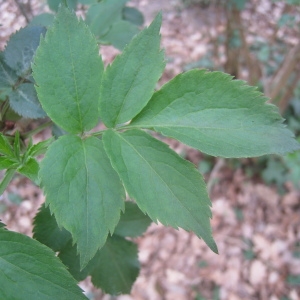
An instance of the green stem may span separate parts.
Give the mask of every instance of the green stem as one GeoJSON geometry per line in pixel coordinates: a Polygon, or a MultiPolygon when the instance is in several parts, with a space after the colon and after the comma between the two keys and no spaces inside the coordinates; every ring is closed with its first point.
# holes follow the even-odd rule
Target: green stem
{"type": "Polygon", "coordinates": [[[51,121],[47,122],[42,124],[38,127],[22,135],[22,138],[25,139],[26,139],[40,132],[46,128],[53,124],[53,122],[51,121]]]}
{"type": "Polygon", "coordinates": [[[0,117],[0,121],[3,121],[4,117],[6,113],[9,108],[9,103],[7,99],[2,106],[1,108],[0,117]]]}

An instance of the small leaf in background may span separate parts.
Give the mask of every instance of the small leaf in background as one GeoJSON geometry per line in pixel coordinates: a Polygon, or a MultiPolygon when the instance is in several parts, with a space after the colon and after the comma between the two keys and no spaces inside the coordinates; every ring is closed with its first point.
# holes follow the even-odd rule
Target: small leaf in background
{"type": "Polygon", "coordinates": [[[86,20],[85,20],[91,30],[96,36],[100,37],[108,32],[113,23],[121,19],[121,13],[124,6],[128,0],[105,0],[98,3],[90,6],[89,10],[87,11],[86,20]]]}
{"type": "Polygon", "coordinates": [[[48,27],[52,25],[54,20],[54,14],[48,13],[44,13],[34,16],[30,22],[30,25],[38,25],[48,27]]]}
{"type": "Polygon", "coordinates": [[[41,243],[47,246],[56,252],[59,251],[65,247],[69,240],[71,240],[71,234],[67,230],[63,228],[59,228],[54,215],[51,215],[50,209],[43,204],[40,208],[34,219],[33,226],[34,224],[33,233],[33,238],[37,240],[41,243]]]}
{"type": "Polygon", "coordinates": [[[95,38],[90,32],[87,26],[82,20],[78,21],[76,15],[72,13],[65,7],[61,7],[56,17],[53,25],[49,28],[45,37],[41,42],[36,54],[33,67],[33,76],[36,82],[36,88],[38,96],[43,108],[52,120],[65,130],[71,133],[81,133],[91,129],[98,123],[98,105],[101,80],[103,69],[103,64],[95,38]]]}
{"type": "Polygon", "coordinates": [[[108,158],[103,148],[102,141],[95,137],[84,138],[83,141],[79,136],[65,135],[56,140],[49,148],[40,166],[40,176],[46,197],[46,203],[50,205],[50,210],[55,215],[58,225],[63,227],[70,231],[74,241],[77,245],[81,260],[82,269],[94,255],[99,248],[103,246],[109,232],[113,232],[120,218],[120,210],[124,210],[125,191],[117,174],[112,167],[108,158]]]}
{"type": "Polygon", "coordinates": [[[34,183],[39,184],[39,179],[38,175],[39,169],[39,164],[35,159],[31,157],[21,166],[17,169],[18,172],[23,175],[27,177],[34,182],[34,183]]]}
{"type": "Polygon", "coordinates": [[[55,139],[59,138],[60,136],[68,134],[69,133],[57,125],[55,124],[53,124],[52,129],[52,135],[53,135],[55,139]]]}
{"type": "Polygon", "coordinates": [[[122,15],[123,19],[132,23],[138,26],[142,26],[144,22],[144,17],[142,13],[137,9],[134,7],[129,7],[125,6],[122,11],[122,15]]]}
{"type": "Polygon", "coordinates": [[[139,273],[138,249],[136,244],[123,238],[117,236],[113,236],[108,238],[103,248],[99,251],[91,262],[91,266],[94,266],[90,273],[92,282],[95,286],[101,288],[104,292],[112,295],[116,295],[121,293],[125,294],[129,294],[132,286],[136,279],[139,273]]]}
{"type": "Polygon", "coordinates": [[[10,202],[16,205],[20,205],[21,204],[23,200],[21,196],[19,194],[13,193],[8,193],[7,195],[10,202]]]}
{"type": "Polygon", "coordinates": [[[105,41],[105,43],[107,43],[111,44],[118,49],[122,50],[135,35],[139,33],[139,30],[137,26],[129,22],[122,20],[121,20],[114,23],[108,33],[104,35],[101,37],[101,41],[105,41]]]}
{"type": "Polygon", "coordinates": [[[47,116],[42,108],[37,96],[33,83],[24,83],[19,85],[17,89],[13,91],[9,94],[9,99],[10,107],[18,114],[26,118],[36,119],[39,118],[43,118],[47,116]]]}
{"type": "Polygon", "coordinates": [[[98,251],[94,257],[84,269],[80,272],[79,257],[76,252],[76,247],[72,246],[72,242],[70,240],[65,248],[60,252],[58,256],[63,263],[67,266],[69,271],[76,280],[80,281],[84,279],[89,275],[91,275],[92,282],[97,287],[101,288],[104,292],[112,295],[123,294],[129,294],[132,286],[138,276],[140,267],[138,259],[138,250],[136,244],[121,237],[113,235],[114,236],[108,238],[104,246],[98,251]]]}
{"type": "MultiPolygon", "coordinates": [[[[62,5],[64,4],[64,0],[47,0],[48,5],[51,10],[57,12],[59,8],[59,5],[62,4],[62,5]]],[[[71,10],[75,10],[77,4],[77,0],[66,0],[66,3],[69,9],[71,10]]]]}
{"type": "Polygon", "coordinates": [[[87,299],[83,294],[72,277],[61,262],[50,249],[36,241],[24,235],[18,233],[0,229],[0,280],[1,284],[0,295],[0,299],[36,300],[45,299],[87,299]]]}
{"type": "Polygon", "coordinates": [[[125,205],[125,209],[124,213],[121,214],[120,220],[114,232],[114,235],[116,235],[124,237],[133,237],[133,238],[141,235],[145,232],[151,223],[152,221],[149,217],[142,212],[135,203],[130,202],[126,202],[125,205]]]}
{"type": "Polygon", "coordinates": [[[14,70],[13,70],[4,62],[3,53],[4,52],[0,52],[0,92],[9,92],[16,83],[18,81],[18,77],[14,70]]]}
{"type": "Polygon", "coordinates": [[[1,222],[1,219],[0,222],[0,228],[6,227],[6,225],[5,224],[1,222]]]}
{"type": "Polygon", "coordinates": [[[160,36],[159,32],[162,19],[161,15],[158,15],[151,25],[138,34],[128,45],[120,55],[116,57],[112,64],[108,66],[104,73],[102,81],[99,109],[101,118],[107,127],[113,127],[118,124],[126,122],[132,119],[147,103],[150,99],[154,91],[155,86],[163,71],[165,66],[164,59],[164,54],[160,49],[160,36]]]}
{"type": "Polygon", "coordinates": [[[11,68],[16,71],[18,75],[23,77],[28,75],[30,73],[32,60],[36,50],[40,42],[40,37],[45,34],[46,30],[45,27],[39,26],[28,26],[23,28],[13,35],[11,37],[4,51],[4,59],[6,64],[11,68]]]}
{"type": "Polygon", "coordinates": [[[283,154],[300,149],[300,145],[294,138],[293,134],[282,124],[283,120],[278,113],[278,109],[273,105],[265,103],[266,98],[253,87],[247,86],[242,81],[232,80],[232,76],[219,72],[208,72],[204,70],[192,70],[177,76],[157,91],[142,112],[132,121],[131,125],[147,128],[152,128],[166,136],[174,138],[209,155],[225,157],[247,157],[260,156],[266,154],[283,154]]]}
{"type": "MultiPolygon", "coordinates": [[[[90,269],[94,267],[94,262],[93,264],[89,263],[85,268],[81,270],[80,265],[80,258],[78,254],[77,253],[77,249],[76,245],[77,244],[73,245],[72,239],[68,241],[67,241],[66,245],[60,249],[59,255],[58,256],[63,263],[67,268],[70,273],[78,282],[83,280],[89,275],[90,269]]],[[[92,262],[94,261],[92,258],[92,262]]],[[[100,251],[102,250],[97,250],[100,251]]]]}
{"type": "Polygon", "coordinates": [[[159,221],[163,224],[176,228],[180,227],[186,230],[195,232],[197,236],[202,238],[213,251],[217,253],[217,247],[212,236],[210,223],[211,213],[210,209],[211,203],[208,197],[204,181],[202,177],[193,164],[181,158],[165,144],[154,138],[142,131],[138,130],[130,130],[123,133],[118,133],[112,130],[107,130],[103,135],[104,146],[113,166],[117,171],[130,197],[135,200],[142,211],[148,214],[151,219],[155,222],[159,221]]]}

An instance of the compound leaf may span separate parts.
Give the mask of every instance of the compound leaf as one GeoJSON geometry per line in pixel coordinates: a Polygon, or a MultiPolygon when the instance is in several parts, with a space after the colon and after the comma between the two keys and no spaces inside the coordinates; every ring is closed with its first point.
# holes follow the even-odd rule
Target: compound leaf
{"type": "Polygon", "coordinates": [[[113,236],[108,238],[105,244],[96,255],[90,264],[94,266],[90,274],[94,285],[100,288],[105,292],[114,295],[122,293],[129,294],[132,286],[136,279],[139,273],[139,268],[138,253],[136,244],[123,238],[117,236],[113,236]]]}
{"type": "Polygon", "coordinates": [[[98,109],[99,93],[103,68],[103,63],[98,53],[99,51],[96,40],[82,20],[78,21],[77,17],[66,8],[61,7],[54,22],[53,26],[49,28],[46,35],[37,51],[34,62],[33,69],[33,75],[37,85],[36,88],[40,102],[46,112],[54,122],[67,131],[71,133],[80,133],[91,129],[98,123],[98,109]]]}
{"type": "Polygon", "coordinates": [[[87,299],[83,294],[72,277],[61,262],[50,249],[36,241],[24,235],[18,233],[0,229],[0,279],[1,283],[0,296],[1,299],[12,299],[25,300],[30,299],[34,300],[47,299],[87,299]]]}
{"type": "Polygon", "coordinates": [[[33,57],[40,42],[40,37],[45,34],[46,30],[45,27],[39,26],[28,26],[23,28],[13,35],[11,37],[8,43],[4,52],[4,59],[6,64],[11,68],[16,71],[19,76],[25,77],[29,75],[31,71],[31,65],[33,57]]]}
{"type": "Polygon", "coordinates": [[[46,196],[46,203],[50,205],[50,210],[55,215],[58,225],[66,229],[71,232],[74,243],[77,243],[81,261],[82,269],[94,255],[99,248],[103,246],[109,232],[113,232],[120,218],[120,210],[124,208],[124,201],[125,195],[123,187],[117,174],[112,167],[108,158],[103,148],[102,141],[94,137],[82,139],[78,136],[66,135],[61,137],[57,140],[49,147],[40,167],[40,175],[46,196]]]}
{"type": "Polygon", "coordinates": [[[130,120],[142,110],[152,96],[155,86],[164,69],[164,55],[160,48],[160,37],[159,32],[161,24],[161,15],[158,15],[151,25],[140,33],[127,45],[122,54],[116,57],[112,64],[108,66],[104,73],[101,89],[100,101],[99,105],[101,118],[107,127],[113,127],[117,124],[123,123],[130,120]]]}
{"type": "Polygon", "coordinates": [[[39,118],[43,118],[47,116],[42,108],[37,96],[33,83],[24,83],[19,85],[17,89],[13,91],[9,94],[9,99],[10,107],[18,114],[26,118],[36,119],[39,118]]]}
{"type": "Polygon", "coordinates": [[[300,148],[298,143],[294,140],[293,135],[282,123],[283,119],[279,115],[275,106],[265,103],[266,98],[252,87],[246,86],[243,81],[232,80],[232,76],[219,72],[208,72],[204,70],[193,70],[176,77],[157,91],[144,109],[130,124],[136,127],[151,128],[165,135],[176,139],[207,154],[226,157],[242,157],[257,156],[274,153],[283,154],[300,148]]]}
{"type": "Polygon", "coordinates": [[[63,228],[59,228],[54,215],[51,215],[50,209],[43,204],[40,208],[34,219],[33,237],[41,243],[47,246],[56,252],[59,251],[65,247],[69,240],[71,240],[71,235],[68,231],[63,228]]]}
{"type": "Polygon", "coordinates": [[[123,133],[118,133],[112,130],[108,130],[103,135],[103,140],[106,151],[111,160],[112,164],[120,176],[129,195],[135,200],[142,211],[148,214],[153,221],[159,221],[165,225],[169,225],[176,228],[181,227],[186,230],[191,230],[204,240],[213,251],[217,252],[217,247],[212,237],[210,223],[211,212],[210,207],[211,203],[208,197],[204,181],[201,175],[191,163],[185,160],[180,157],[166,145],[140,130],[130,130],[123,133]]]}
{"type": "Polygon", "coordinates": [[[120,220],[114,232],[114,235],[116,235],[124,237],[134,237],[132,238],[139,236],[143,234],[151,223],[152,221],[148,216],[141,211],[135,203],[130,202],[126,202],[125,205],[125,211],[121,216],[120,220]]]}
{"type": "Polygon", "coordinates": [[[113,23],[121,19],[121,13],[123,8],[125,4],[129,0],[104,0],[99,3],[92,5],[89,9],[86,16],[86,22],[89,26],[91,30],[95,35],[100,37],[108,32],[113,23]]]}

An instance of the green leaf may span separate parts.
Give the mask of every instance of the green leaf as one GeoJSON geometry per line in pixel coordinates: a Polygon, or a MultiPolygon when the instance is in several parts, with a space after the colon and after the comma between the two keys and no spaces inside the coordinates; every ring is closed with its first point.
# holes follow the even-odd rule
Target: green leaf
{"type": "Polygon", "coordinates": [[[56,252],[59,251],[65,247],[69,240],[71,240],[71,235],[68,231],[63,228],[59,228],[54,215],[51,215],[50,209],[43,204],[36,215],[34,219],[33,237],[41,243],[47,246],[56,252]]]}
{"type": "Polygon", "coordinates": [[[129,294],[132,286],[136,279],[139,273],[139,264],[137,252],[137,247],[135,243],[128,241],[120,237],[114,236],[108,238],[106,243],[103,248],[99,251],[89,265],[94,266],[90,272],[92,281],[94,285],[100,288],[106,293],[114,295],[121,294],[119,293],[129,294]]]}
{"type": "Polygon", "coordinates": [[[9,99],[10,107],[18,114],[26,118],[36,119],[39,118],[43,118],[47,116],[42,108],[40,103],[37,97],[35,89],[33,83],[24,83],[19,85],[17,89],[13,91],[9,94],[9,99]]]}
{"type": "Polygon", "coordinates": [[[15,132],[14,141],[14,155],[19,161],[20,159],[21,143],[20,138],[20,134],[18,130],[15,132]]]}
{"type": "Polygon", "coordinates": [[[1,299],[35,300],[58,299],[87,299],[83,294],[72,277],[61,262],[50,249],[36,241],[24,235],[18,233],[0,229],[0,280],[1,284],[0,295],[1,299]]]}
{"type": "Polygon", "coordinates": [[[34,157],[38,156],[42,154],[45,154],[47,149],[54,140],[54,138],[50,138],[48,139],[33,145],[30,147],[29,147],[27,151],[27,155],[30,156],[34,157]]]}
{"type": "Polygon", "coordinates": [[[138,27],[135,25],[131,23],[126,21],[121,20],[119,21],[114,23],[111,28],[106,35],[100,38],[107,43],[111,44],[115,47],[121,50],[128,44],[131,40],[139,31],[138,27]]]}
{"type": "Polygon", "coordinates": [[[102,61],[98,54],[99,50],[95,39],[90,32],[86,25],[82,20],[78,21],[76,16],[63,6],[59,11],[52,27],[49,28],[46,35],[37,51],[33,67],[33,75],[37,85],[36,88],[40,102],[46,112],[54,122],[67,131],[71,133],[80,133],[91,129],[98,123],[98,104],[103,65],[102,61]]]}
{"type": "Polygon", "coordinates": [[[54,20],[54,14],[50,13],[44,13],[34,16],[30,22],[30,25],[38,25],[48,27],[52,25],[54,20]]]}
{"type": "MultiPolygon", "coordinates": [[[[58,256],[63,263],[67,268],[70,273],[78,282],[83,280],[89,275],[90,269],[94,267],[94,263],[92,264],[90,263],[95,261],[92,259],[88,265],[83,269],[81,271],[80,264],[80,258],[77,254],[76,244],[74,246],[72,240],[68,240],[66,245],[62,248],[58,256]]],[[[100,251],[102,250],[97,250],[100,251]]]]}
{"type": "Polygon", "coordinates": [[[12,168],[17,168],[15,167],[19,166],[19,162],[14,159],[9,158],[1,156],[0,157],[0,170],[12,168]]]}
{"type": "Polygon", "coordinates": [[[135,243],[128,241],[121,237],[116,236],[108,237],[108,238],[105,244],[96,254],[87,266],[87,267],[80,272],[79,262],[79,258],[76,254],[76,249],[70,241],[64,249],[59,253],[59,257],[63,263],[67,266],[69,271],[76,280],[80,281],[84,279],[90,274],[92,281],[95,286],[101,288],[106,293],[114,295],[122,293],[130,293],[131,288],[137,277],[139,272],[139,265],[137,247],[135,243]]]}
{"type": "Polygon", "coordinates": [[[0,222],[0,228],[2,228],[6,226],[5,224],[1,222],[1,219],[0,222]]]}
{"type": "Polygon", "coordinates": [[[86,18],[86,22],[89,26],[92,32],[97,36],[101,36],[107,33],[110,27],[116,21],[121,19],[121,13],[123,8],[125,4],[129,0],[104,0],[99,3],[92,5],[87,12],[86,18]]]}
{"type": "Polygon", "coordinates": [[[8,140],[4,135],[0,133],[0,153],[9,157],[15,157],[15,155],[12,147],[8,140]]]}
{"type": "Polygon", "coordinates": [[[116,235],[124,237],[137,237],[143,234],[151,223],[151,219],[140,210],[137,205],[131,202],[126,202],[125,205],[125,211],[121,216],[120,220],[114,232],[114,235],[116,235]]]}
{"type": "Polygon", "coordinates": [[[13,178],[14,175],[16,171],[16,169],[8,169],[5,173],[5,174],[0,184],[0,195],[2,195],[9,184],[13,178]]]}
{"type": "Polygon", "coordinates": [[[132,23],[138,26],[142,26],[144,22],[144,17],[142,13],[137,9],[134,7],[126,7],[128,6],[124,7],[122,11],[122,15],[123,19],[132,23]]]}
{"type": "Polygon", "coordinates": [[[113,169],[107,156],[103,148],[102,141],[94,137],[90,137],[82,140],[77,136],[66,135],[61,137],[50,146],[40,167],[40,175],[46,196],[46,203],[50,205],[51,212],[54,213],[58,224],[71,232],[74,243],[78,243],[78,249],[81,259],[81,267],[83,268],[94,255],[99,248],[103,246],[109,232],[113,232],[120,218],[120,210],[124,208],[124,201],[125,195],[123,187],[117,174],[113,169]]]}
{"type": "MultiPolygon", "coordinates": [[[[64,0],[47,0],[48,5],[51,10],[57,12],[60,4],[64,3],[64,0]]],[[[69,8],[69,9],[74,10],[76,9],[77,1],[78,0],[66,0],[66,3],[69,8]]]]}
{"type": "Polygon", "coordinates": [[[124,50],[122,54],[116,57],[112,65],[108,66],[104,74],[101,89],[100,103],[99,105],[101,118],[107,127],[113,127],[117,124],[123,123],[132,119],[147,104],[153,93],[155,86],[163,71],[165,66],[163,53],[160,49],[160,37],[159,32],[161,24],[161,15],[158,15],[151,25],[136,36],[124,50]]]}
{"type": "Polygon", "coordinates": [[[16,33],[12,35],[8,43],[4,52],[4,59],[6,64],[11,68],[16,71],[19,76],[26,76],[30,73],[32,60],[38,46],[40,42],[40,37],[45,34],[46,30],[45,27],[39,26],[27,26],[16,33]]]}
{"type": "Polygon", "coordinates": [[[23,175],[27,177],[31,180],[37,184],[39,184],[38,171],[39,173],[39,164],[35,159],[31,157],[21,166],[17,169],[18,172],[23,175]]]}
{"type": "Polygon", "coordinates": [[[186,73],[179,75],[162,87],[162,89],[155,93],[143,111],[130,124],[135,127],[151,128],[165,135],[176,139],[203,152],[214,156],[233,157],[242,157],[257,156],[274,153],[283,154],[300,148],[298,143],[294,140],[293,135],[282,123],[283,119],[279,115],[275,106],[265,103],[266,98],[253,87],[247,86],[242,81],[232,80],[232,76],[219,72],[208,72],[204,70],[193,70],[186,73]]]}
{"type": "Polygon", "coordinates": [[[210,219],[211,215],[210,207],[211,203],[208,197],[204,181],[202,177],[193,164],[183,159],[179,156],[166,145],[140,130],[132,130],[122,133],[118,133],[112,130],[108,130],[103,135],[103,140],[105,149],[111,160],[112,164],[117,171],[124,184],[129,196],[136,200],[137,204],[143,212],[146,212],[153,221],[160,221],[162,224],[194,231],[198,236],[202,238],[213,251],[217,253],[217,247],[211,235],[210,219]]]}
{"type": "Polygon", "coordinates": [[[4,61],[3,55],[1,51],[0,53],[0,91],[10,90],[16,83],[18,81],[18,77],[15,72],[15,71],[10,68],[4,61]]]}

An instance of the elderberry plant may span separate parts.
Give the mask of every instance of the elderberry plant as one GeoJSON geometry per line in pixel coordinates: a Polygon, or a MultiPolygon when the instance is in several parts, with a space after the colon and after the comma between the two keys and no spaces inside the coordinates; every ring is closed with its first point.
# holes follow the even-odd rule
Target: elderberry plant
{"type": "Polygon", "coordinates": [[[177,76],[158,91],[153,91],[165,67],[164,55],[160,48],[160,38],[161,14],[157,16],[150,26],[138,34],[105,70],[96,39],[86,24],[66,8],[61,7],[52,25],[43,37],[36,52],[32,68],[36,91],[43,110],[52,121],[67,133],[55,140],[51,139],[34,145],[22,145],[17,133],[13,143],[4,135],[0,135],[0,161],[2,169],[7,169],[4,187],[16,171],[30,178],[43,188],[47,200],[34,219],[34,239],[6,230],[0,225],[0,278],[2,285],[0,292],[0,299],[86,299],[75,283],[90,275],[94,285],[111,294],[129,293],[132,285],[138,274],[137,246],[126,237],[135,237],[143,233],[151,221],[194,232],[198,237],[203,239],[214,252],[218,252],[210,227],[211,205],[203,178],[194,165],[179,156],[165,144],[151,135],[151,131],[176,139],[207,154],[225,157],[241,157],[258,156],[271,153],[284,154],[300,148],[290,131],[285,128],[275,106],[265,103],[267,99],[254,88],[223,73],[203,70],[193,70],[177,76]],[[105,124],[106,129],[99,131],[93,130],[100,121],[105,124]],[[35,157],[42,153],[46,154],[40,165],[35,157]],[[126,194],[135,203],[126,201],[126,194]]]}

